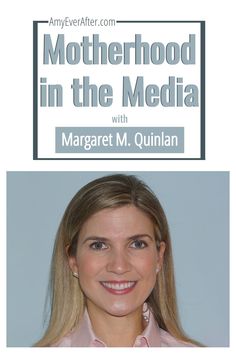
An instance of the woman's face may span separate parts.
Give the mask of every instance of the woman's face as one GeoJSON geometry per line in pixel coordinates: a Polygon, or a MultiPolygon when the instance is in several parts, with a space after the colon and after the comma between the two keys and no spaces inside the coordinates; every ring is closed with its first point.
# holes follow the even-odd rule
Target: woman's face
{"type": "Polygon", "coordinates": [[[146,214],[134,206],[130,205],[113,209],[104,209],[91,216],[83,226],[80,233],[78,243],[77,252],[75,257],[69,257],[70,268],[79,274],[79,279],[80,285],[86,297],[89,311],[101,311],[114,316],[124,316],[141,310],[143,304],[152,291],[156,281],[157,271],[161,268],[165,247],[165,242],[161,243],[159,251],[157,250],[155,241],[153,224],[146,214]]]}

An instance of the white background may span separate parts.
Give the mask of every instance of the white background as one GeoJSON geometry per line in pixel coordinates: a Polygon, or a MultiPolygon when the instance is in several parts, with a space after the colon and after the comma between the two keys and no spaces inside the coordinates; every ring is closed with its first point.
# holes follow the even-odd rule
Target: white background
{"type": "MultiPolygon", "coordinates": [[[[142,161],[142,171],[162,171],[231,171],[231,236],[235,234],[235,219],[233,214],[235,209],[235,134],[234,130],[235,110],[234,104],[235,100],[235,12],[233,8],[234,1],[227,0],[223,1],[196,0],[178,1],[154,1],[136,2],[88,1],[26,1],[15,1],[1,2],[1,114],[0,118],[1,178],[0,192],[1,200],[1,217],[0,278],[1,285],[0,332],[0,351],[17,353],[38,350],[31,348],[6,348],[5,338],[6,320],[6,297],[5,290],[6,278],[5,274],[6,264],[6,229],[5,225],[6,211],[6,171],[22,171],[26,170],[39,171],[68,170],[99,171],[108,170],[108,161],[32,161],[33,134],[32,101],[32,83],[33,79],[32,54],[32,21],[53,17],[58,18],[67,16],[74,17],[87,16],[97,18],[117,18],[123,20],[206,20],[206,161],[142,161]]],[[[193,349],[197,351],[236,352],[235,332],[235,282],[231,275],[231,347],[223,349],[193,349]]],[[[140,161],[109,161],[109,170],[119,171],[140,170],[140,161]]],[[[235,238],[231,237],[231,274],[234,274],[235,260],[235,238]]],[[[50,348],[45,348],[43,352],[52,352],[50,348]]],[[[173,348],[177,352],[182,352],[182,349],[173,348]]],[[[92,348],[82,350],[92,352],[92,348]]],[[[57,353],[65,350],[56,349],[57,353]]],[[[154,352],[156,348],[148,349],[154,352]]],[[[121,352],[119,348],[113,349],[121,352]]]]}

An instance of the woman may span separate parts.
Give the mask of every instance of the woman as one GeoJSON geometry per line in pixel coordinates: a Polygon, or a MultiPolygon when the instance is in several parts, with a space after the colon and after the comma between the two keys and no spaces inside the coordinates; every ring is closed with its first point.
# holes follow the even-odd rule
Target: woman
{"type": "Polygon", "coordinates": [[[55,244],[51,272],[51,284],[52,294],[50,323],[44,336],[35,346],[70,346],[87,347],[94,346],[125,347],[194,346],[199,345],[187,337],[182,330],[178,320],[171,247],[168,225],[164,212],[158,200],[151,190],[141,181],[135,177],[120,174],[97,179],[84,186],[74,197],[68,205],[59,227],[55,244]]]}

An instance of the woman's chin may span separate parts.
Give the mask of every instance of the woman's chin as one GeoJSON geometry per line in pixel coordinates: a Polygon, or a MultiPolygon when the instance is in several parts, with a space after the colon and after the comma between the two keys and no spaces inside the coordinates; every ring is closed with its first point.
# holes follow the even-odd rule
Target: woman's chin
{"type": "Polygon", "coordinates": [[[111,315],[116,317],[120,317],[127,316],[132,313],[138,310],[138,308],[142,308],[142,306],[135,307],[133,304],[133,306],[129,306],[128,304],[121,302],[116,302],[111,305],[106,307],[105,311],[111,315]]]}

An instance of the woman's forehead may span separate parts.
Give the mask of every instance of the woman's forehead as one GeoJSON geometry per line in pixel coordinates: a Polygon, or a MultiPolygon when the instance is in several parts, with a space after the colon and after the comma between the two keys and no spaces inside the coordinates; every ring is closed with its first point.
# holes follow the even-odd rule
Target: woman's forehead
{"type": "Polygon", "coordinates": [[[151,220],[143,211],[132,205],[128,205],[117,208],[107,208],[100,211],[92,215],[84,224],[81,229],[80,236],[86,234],[91,233],[98,236],[109,237],[114,237],[120,234],[129,237],[138,234],[153,233],[153,224],[151,220]]]}

